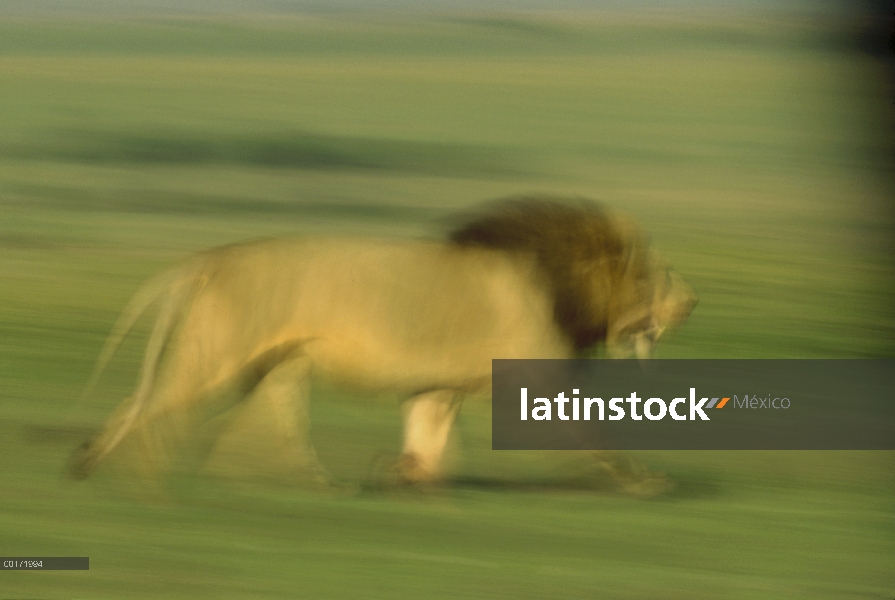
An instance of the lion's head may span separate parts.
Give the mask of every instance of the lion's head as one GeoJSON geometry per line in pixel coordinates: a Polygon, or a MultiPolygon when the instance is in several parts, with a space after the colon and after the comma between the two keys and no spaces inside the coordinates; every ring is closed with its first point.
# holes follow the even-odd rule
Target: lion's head
{"type": "Polygon", "coordinates": [[[604,341],[609,357],[650,357],[657,340],[666,329],[685,321],[696,302],[696,294],[649,246],[647,238],[633,220],[607,211],[594,203],[584,200],[568,200],[537,196],[526,196],[498,200],[451,233],[450,241],[461,246],[478,246],[534,255],[554,296],[554,317],[558,327],[571,341],[576,351],[582,352],[604,341]]]}

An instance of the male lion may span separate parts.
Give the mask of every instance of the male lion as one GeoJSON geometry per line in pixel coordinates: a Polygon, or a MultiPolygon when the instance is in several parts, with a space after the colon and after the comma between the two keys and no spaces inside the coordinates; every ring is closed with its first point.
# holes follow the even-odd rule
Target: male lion
{"type": "Polygon", "coordinates": [[[404,481],[415,482],[437,479],[442,455],[463,396],[489,390],[492,358],[569,358],[605,342],[609,356],[645,358],[665,328],[685,321],[696,300],[691,288],[651,251],[635,223],[588,202],[529,197],[498,201],[452,232],[448,242],[331,238],[272,239],[206,250],[149,282],[137,293],[120,318],[99,359],[93,381],[141,314],[157,299],[163,303],[149,340],[135,393],[116,410],[100,432],[75,452],[68,467],[74,477],[86,476],[125,439],[133,436],[148,458],[163,453],[170,418],[204,411],[226,390],[271,416],[276,437],[293,463],[317,470],[316,456],[307,439],[307,381],[311,375],[405,395],[403,455],[397,467],[404,481]]]}

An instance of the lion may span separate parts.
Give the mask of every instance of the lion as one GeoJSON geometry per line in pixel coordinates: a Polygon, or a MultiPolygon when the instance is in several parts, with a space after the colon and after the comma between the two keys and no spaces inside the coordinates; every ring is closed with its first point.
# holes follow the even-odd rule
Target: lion
{"type": "Polygon", "coordinates": [[[71,476],[85,478],[126,439],[135,439],[147,459],[162,457],[178,433],[175,426],[151,427],[180,416],[212,413],[240,403],[249,403],[268,416],[287,461],[325,479],[307,435],[309,381],[316,377],[375,392],[395,393],[403,397],[404,436],[402,454],[396,467],[402,482],[429,482],[440,478],[442,456],[464,397],[489,393],[493,358],[573,358],[605,345],[607,356],[647,358],[665,329],[684,323],[697,300],[693,290],[652,250],[635,222],[589,201],[539,197],[516,197],[492,203],[457,226],[445,241],[313,237],[269,239],[204,250],[146,283],[127,305],[101,353],[89,389],[141,315],[156,302],[161,306],[150,335],[134,393],[124,401],[96,434],[73,453],[68,466],[71,476]]]}

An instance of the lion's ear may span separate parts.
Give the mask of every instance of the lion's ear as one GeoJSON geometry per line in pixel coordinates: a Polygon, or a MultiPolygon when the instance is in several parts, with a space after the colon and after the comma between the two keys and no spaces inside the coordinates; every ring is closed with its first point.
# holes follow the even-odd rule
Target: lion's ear
{"type": "Polygon", "coordinates": [[[626,245],[645,248],[649,246],[650,240],[637,221],[632,217],[625,213],[612,211],[610,215],[613,228],[619,239],[623,241],[626,245]]]}

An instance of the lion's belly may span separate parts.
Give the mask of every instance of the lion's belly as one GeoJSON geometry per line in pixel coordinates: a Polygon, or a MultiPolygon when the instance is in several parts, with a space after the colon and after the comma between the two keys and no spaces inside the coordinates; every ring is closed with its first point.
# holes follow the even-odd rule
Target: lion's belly
{"type": "Polygon", "coordinates": [[[345,382],[362,388],[415,391],[422,389],[445,388],[482,391],[490,386],[491,362],[493,358],[559,358],[568,356],[564,349],[554,348],[548,351],[543,344],[507,344],[494,342],[456,343],[423,347],[399,344],[390,339],[359,339],[355,336],[334,336],[316,339],[305,345],[305,353],[311,359],[315,374],[331,380],[345,382]]]}

